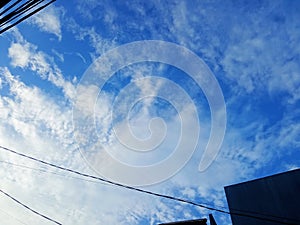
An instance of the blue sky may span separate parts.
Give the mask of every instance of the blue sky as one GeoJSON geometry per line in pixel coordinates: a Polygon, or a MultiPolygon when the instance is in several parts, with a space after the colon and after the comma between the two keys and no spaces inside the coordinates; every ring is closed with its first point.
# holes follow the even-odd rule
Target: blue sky
{"type": "MultiPolygon", "coordinates": [[[[224,186],[300,167],[299,149],[300,145],[300,1],[294,1],[152,1],[71,1],[59,1],[0,36],[0,145],[61,165],[99,176],[104,175],[122,183],[133,182],[145,189],[183,198],[223,209],[227,207],[224,191],[224,186]],[[158,62],[141,62],[125,66],[108,79],[103,78],[103,72],[110,64],[97,64],[99,57],[104,56],[107,51],[131,42],[145,40],[156,40],[174,43],[192,51],[207,65],[220,88],[226,107],[226,113],[220,111],[215,114],[227,121],[224,138],[220,127],[216,132],[223,140],[216,156],[208,168],[202,171],[198,169],[212,130],[212,106],[207,98],[207,92],[215,90],[211,84],[202,87],[187,73],[173,66],[158,62]],[[183,159],[196,144],[194,154],[176,171],[172,171],[182,161],[170,161],[164,171],[154,170],[157,164],[168,158],[182,140],[189,148],[181,153],[183,159]],[[127,165],[133,173],[113,165],[109,155],[127,165]],[[151,175],[155,178],[160,176],[166,179],[143,186],[151,175]],[[151,146],[153,150],[144,152],[139,148],[151,146]],[[171,177],[163,175],[169,169],[173,172],[171,177]],[[98,84],[104,81],[102,92],[98,84]]],[[[0,152],[1,178],[0,188],[43,213],[65,224],[151,224],[206,217],[210,211],[134,192],[109,185],[74,178],[69,175],[4,152],[0,152]],[[47,173],[35,169],[47,169],[47,173]],[[19,165],[25,165],[34,169],[25,168],[19,165]]],[[[0,222],[7,224],[47,224],[48,222],[17,205],[5,196],[0,196],[0,222]]],[[[229,216],[212,212],[219,224],[231,224],[229,216]]],[[[166,55],[174,62],[181,62],[177,55],[166,55]]],[[[200,74],[208,74],[207,70],[203,69],[200,74]]],[[[129,57],[141,49],[136,49],[129,57]]],[[[145,55],[154,53],[150,50],[145,55]]]]}

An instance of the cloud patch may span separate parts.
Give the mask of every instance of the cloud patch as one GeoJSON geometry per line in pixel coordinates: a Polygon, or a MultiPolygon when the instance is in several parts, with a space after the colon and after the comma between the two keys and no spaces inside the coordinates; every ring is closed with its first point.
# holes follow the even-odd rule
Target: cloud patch
{"type": "Polygon", "coordinates": [[[29,24],[31,24],[34,26],[38,27],[41,31],[53,34],[57,37],[60,42],[62,38],[61,17],[63,16],[64,12],[62,8],[56,7],[52,5],[53,6],[48,7],[45,9],[36,14],[27,20],[29,24]]]}
{"type": "Polygon", "coordinates": [[[14,30],[13,35],[16,41],[12,42],[8,50],[8,56],[11,61],[11,65],[14,67],[19,67],[23,69],[28,69],[34,72],[40,76],[43,80],[47,80],[56,86],[62,89],[64,93],[69,99],[73,99],[75,95],[75,86],[69,81],[65,79],[61,71],[55,63],[53,57],[47,54],[42,51],[38,50],[38,47],[31,43],[25,40],[18,30],[14,30]]]}

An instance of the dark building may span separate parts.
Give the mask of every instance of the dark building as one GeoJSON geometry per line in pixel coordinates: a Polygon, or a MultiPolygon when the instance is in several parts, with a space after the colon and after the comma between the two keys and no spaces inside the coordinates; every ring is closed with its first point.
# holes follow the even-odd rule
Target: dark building
{"type": "Polygon", "coordinates": [[[207,225],[207,219],[196,219],[198,220],[193,220],[181,221],[168,223],[158,224],[159,225],[177,225],[175,224],[182,225],[207,225]]]}
{"type": "Polygon", "coordinates": [[[233,225],[268,225],[291,224],[300,224],[300,169],[290,171],[254,180],[225,187],[225,191],[231,215],[233,225]],[[248,216],[235,215],[237,214],[247,214],[248,216]]]}

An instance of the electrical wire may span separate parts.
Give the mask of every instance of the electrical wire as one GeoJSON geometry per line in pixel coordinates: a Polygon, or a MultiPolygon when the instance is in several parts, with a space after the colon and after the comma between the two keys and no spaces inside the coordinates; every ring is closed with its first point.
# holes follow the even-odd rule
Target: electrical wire
{"type": "MultiPolygon", "coordinates": [[[[5,9],[0,13],[0,16],[4,14],[14,7],[19,3],[22,1],[20,0],[17,1],[5,9]]],[[[7,4],[6,2],[5,4],[7,4]]]]}
{"type": "Polygon", "coordinates": [[[25,225],[29,225],[25,223],[19,219],[12,215],[8,213],[1,209],[0,208],[0,212],[8,216],[9,217],[13,218],[14,220],[20,222],[18,223],[25,225]]]}
{"type": "Polygon", "coordinates": [[[2,18],[0,19],[1,23],[0,27],[1,27],[6,24],[23,15],[34,7],[43,2],[45,0],[37,0],[39,1],[34,0],[30,0],[30,1],[24,3],[15,10],[6,15],[2,18]]]}
{"type": "Polygon", "coordinates": [[[35,210],[18,200],[6,192],[1,189],[0,188],[0,192],[7,196],[8,197],[12,200],[25,208],[29,210],[35,214],[41,216],[39,217],[43,217],[43,218],[52,222],[59,225],[62,225],[62,223],[58,222],[55,220],[35,210]]]}
{"type": "Polygon", "coordinates": [[[57,0],[51,0],[43,5],[39,7],[37,6],[42,5],[40,4],[47,1],[45,0],[30,0],[23,3],[19,0],[10,5],[8,3],[12,1],[6,1],[1,8],[5,5],[7,5],[7,8],[3,10],[0,14],[2,16],[0,19],[0,27],[4,27],[2,30],[0,30],[0,34],[6,31],[15,26],[26,19],[40,11],[49,5],[56,1],[57,0]],[[23,4],[19,5],[18,4],[18,3],[22,3],[23,4]],[[8,25],[10,22],[13,24],[9,25],[8,25]],[[7,25],[5,28],[4,26],[6,25],[7,25]]]}
{"type": "MultiPolygon", "coordinates": [[[[84,181],[98,184],[100,183],[104,185],[110,185],[112,184],[103,183],[105,182],[95,180],[87,179],[75,176],[67,176],[64,174],[57,173],[53,171],[51,171],[44,169],[30,167],[22,164],[18,164],[14,163],[8,161],[0,160],[0,163],[7,164],[16,167],[20,167],[20,168],[32,170],[41,173],[46,173],[67,178],[75,179],[84,181]]],[[[231,211],[239,212],[244,213],[249,213],[263,216],[275,218],[284,220],[288,218],[272,215],[263,213],[263,214],[258,212],[252,211],[246,210],[248,211],[236,209],[231,208],[231,211]]],[[[216,206],[215,204],[215,207],[226,209],[226,207],[218,205],[216,206]]],[[[299,222],[300,224],[300,221],[296,221],[299,222]]]]}
{"type": "Polygon", "coordinates": [[[48,3],[37,9],[23,17],[14,23],[12,25],[8,26],[2,30],[1,29],[0,34],[6,31],[15,26],[26,19],[35,14],[52,3],[57,0],[53,0],[48,3]]]}
{"type": "Polygon", "coordinates": [[[86,177],[97,180],[120,187],[134,191],[162,198],[173,200],[179,202],[184,203],[209,210],[226,214],[251,218],[259,220],[272,222],[280,224],[293,225],[299,225],[299,223],[295,223],[294,220],[286,218],[285,219],[294,222],[290,222],[280,221],[275,219],[263,217],[264,215],[259,216],[257,215],[252,215],[244,213],[238,212],[231,212],[213,207],[214,206],[209,206],[195,202],[189,200],[176,197],[162,194],[138,188],[132,186],[126,185],[109,180],[99,177],[80,172],[72,169],[56,165],[52,163],[21,153],[5,147],[0,145],[0,149],[4,150],[9,152],[42,164],[52,167],[65,171],[85,177],[86,177]]]}
{"type": "MultiPolygon", "coordinates": [[[[230,212],[237,212],[242,213],[253,214],[261,216],[265,216],[266,217],[278,219],[282,220],[286,220],[294,222],[297,224],[300,224],[300,220],[294,219],[292,219],[285,217],[274,215],[269,214],[267,213],[263,213],[255,211],[249,210],[243,210],[234,208],[230,208],[230,212]]],[[[214,207],[226,209],[228,208],[220,205],[218,205],[214,204],[214,207]]],[[[215,163],[220,165],[222,165],[218,162],[215,163]]]]}
{"type": "Polygon", "coordinates": [[[37,168],[31,167],[25,165],[13,163],[8,161],[0,160],[0,164],[1,163],[13,166],[18,167],[35,171],[41,173],[45,173],[52,174],[58,176],[62,176],[60,177],[75,179],[84,181],[94,183],[100,183],[104,185],[111,185],[104,182],[95,180],[87,179],[75,176],[68,176],[64,174],[58,173],[44,169],[37,168]]]}

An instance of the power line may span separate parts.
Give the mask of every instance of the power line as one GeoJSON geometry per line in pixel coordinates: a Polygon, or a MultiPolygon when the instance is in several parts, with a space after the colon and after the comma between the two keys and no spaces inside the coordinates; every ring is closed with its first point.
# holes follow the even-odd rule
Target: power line
{"type": "Polygon", "coordinates": [[[1,31],[0,29],[0,34],[6,31],[15,26],[26,19],[40,11],[52,3],[56,1],[57,0],[50,0],[48,3],[47,0],[28,0],[24,2],[25,1],[18,0],[14,2],[10,0],[4,0],[6,1],[2,1],[0,5],[0,9],[3,8],[3,9],[0,13],[0,27],[2,27],[1,31]],[[41,4],[45,2],[47,2],[45,4],[41,4]]]}
{"type": "Polygon", "coordinates": [[[20,164],[13,163],[8,161],[0,160],[0,163],[7,164],[13,166],[18,167],[35,171],[41,173],[45,173],[52,174],[58,176],[80,180],[93,183],[100,183],[106,185],[111,185],[103,182],[95,180],[87,179],[75,176],[68,176],[64,174],[53,172],[55,171],[50,171],[45,169],[35,168],[20,164]]]}
{"type": "MultiPolygon", "coordinates": [[[[82,178],[77,176],[69,176],[64,174],[53,172],[55,171],[50,171],[45,169],[30,167],[22,164],[18,164],[14,163],[8,161],[0,160],[0,164],[1,163],[9,165],[16,167],[32,170],[41,173],[46,173],[67,178],[75,179],[84,181],[98,184],[100,183],[104,185],[112,185],[107,183],[98,180],[94,180],[82,178]]],[[[256,212],[257,211],[241,210],[232,208],[231,211],[234,212],[232,211],[243,213],[249,213],[267,217],[272,218],[278,219],[289,220],[288,218],[274,215],[256,212]]],[[[214,205],[214,207],[216,207],[226,209],[226,207],[219,205],[214,205]]],[[[295,221],[299,223],[300,223],[300,221],[295,221]]],[[[204,204],[207,205],[209,204],[204,204]]]]}
{"type": "Polygon", "coordinates": [[[19,219],[12,215],[8,213],[1,209],[0,208],[0,212],[1,212],[9,217],[13,218],[13,219],[21,224],[25,225],[29,225],[25,223],[19,219]]]}
{"type": "MultiPolygon", "coordinates": [[[[112,185],[101,181],[88,179],[83,178],[75,176],[68,176],[64,174],[57,173],[53,171],[51,171],[44,169],[30,167],[22,164],[18,164],[14,163],[8,161],[0,160],[0,163],[7,164],[13,166],[31,170],[41,173],[46,173],[67,178],[75,179],[84,181],[98,184],[100,183],[104,185],[112,185]]],[[[256,212],[247,210],[248,211],[236,209],[231,209],[231,211],[233,211],[243,213],[249,213],[272,218],[287,220],[289,220],[288,218],[279,216],[256,212]]],[[[224,206],[218,205],[213,206],[216,207],[226,209],[224,206]]],[[[299,223],[300,223],[300,221],[294,221],[299,223]]]]}
{"type": "Polygon", "coordinates": [[[21,202],[15,198],[11,196],[11,195],[0,189],[1,194],[2,193],[8,197],[12,200],[15,201],[15,202],[29,210],[35,214],[36,214],[56,224],[61,225],[63,224],[59,222],[58,222],[55,220],[31,208],[25,204],[21,202]]]}
{"type": "MultiPolygon", "coordinates": [[[[173,200],[179,202],[188,204],[199,207],[218,212],[230,215],[234,215],[239,216],[251,218],[265,221],[274,222],[280,224],[293,225],[297,225],[296,223],[292,222],[288,222],[280,221],[275,219],[263,217],[267,215],[256,213],[261,216],[252,215],[240,212],[231,212],[202,204],[188,200],[172,196],[162,194],[138,188],[108,180],[103,178],[83,173],[75,170],[60,166],[54,164],[22,153],[13,150],[0,145],[0,148],[4,150],[20,156],[43,164],[46,165],[75,174],[104,182],[113,185],[124,188],[142,193],[167,199],[173,200]]],[[[291,219],[285,218],[287,220],[292,221],[291,219]]]]}

